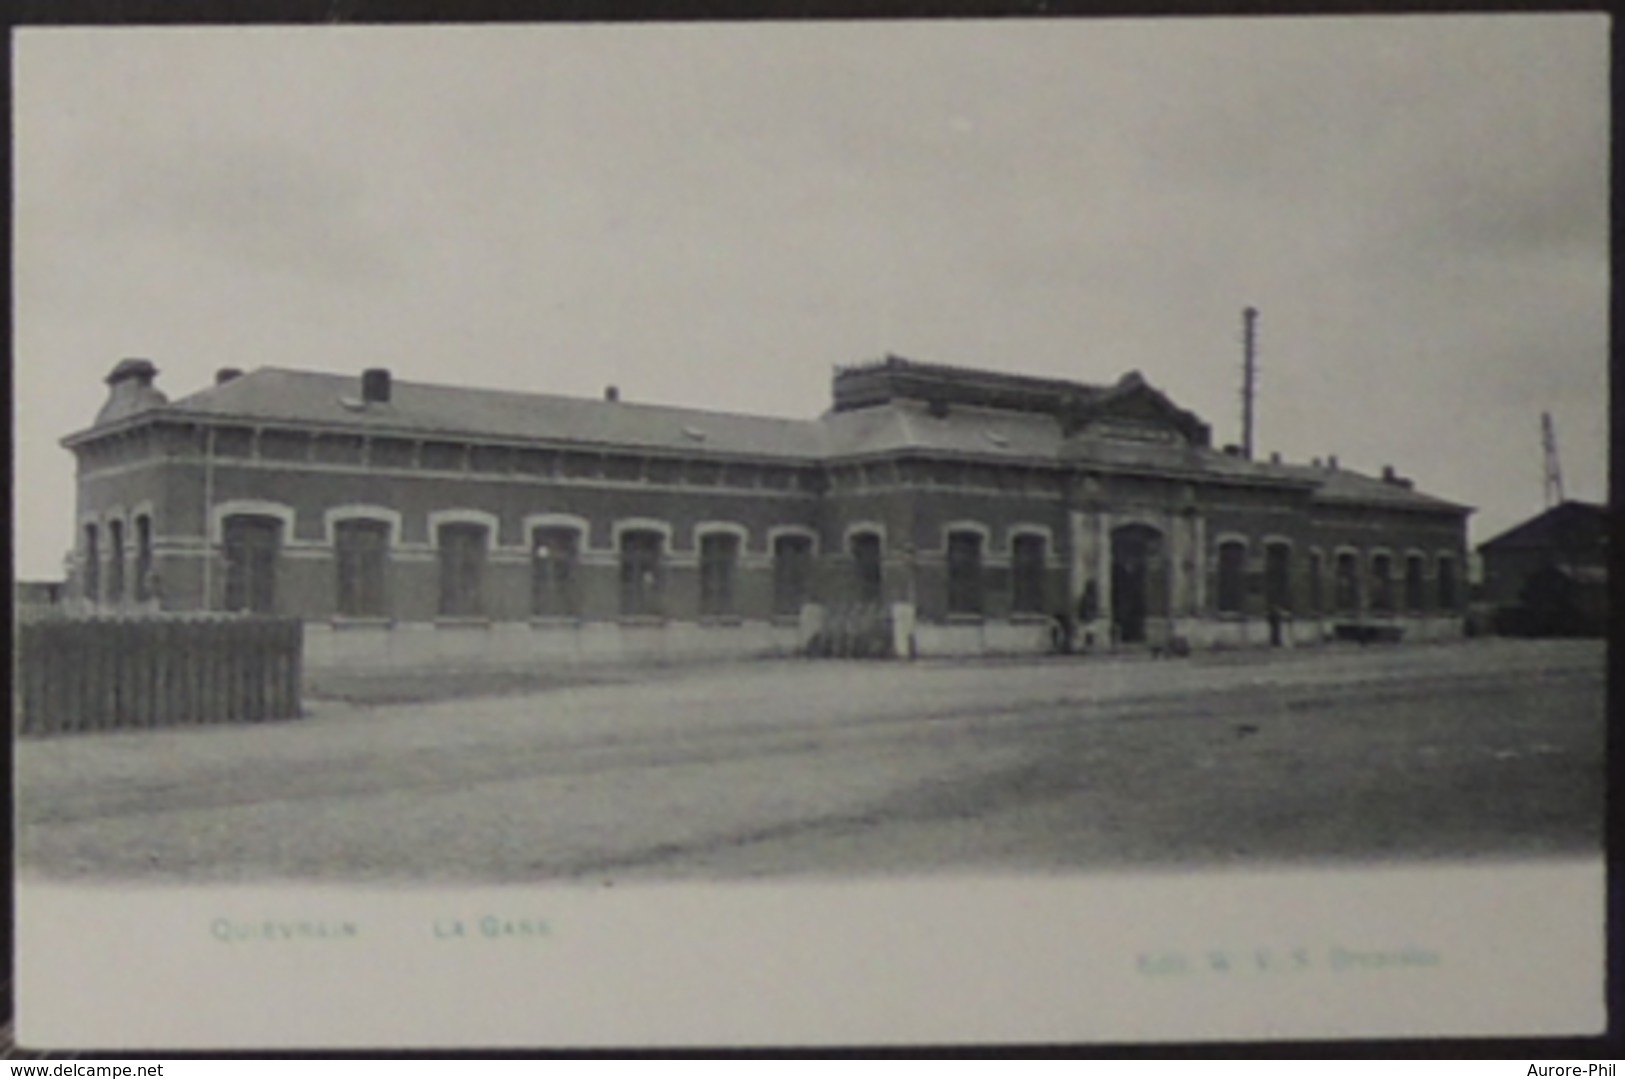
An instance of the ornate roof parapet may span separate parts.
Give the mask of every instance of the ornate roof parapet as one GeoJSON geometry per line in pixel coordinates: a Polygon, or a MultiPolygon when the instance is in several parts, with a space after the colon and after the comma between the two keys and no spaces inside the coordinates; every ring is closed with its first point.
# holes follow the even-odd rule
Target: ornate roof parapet
{"type": "Polygon", "coordinates": [[[890,354],[880,361],[836,367],[833,382],[834,411],[839,412],[885,404],[899,399],[928,402],[939,413],[956,405],[1059,416],[1067,397],[1087,399],[1106,391],[1101,387],[1067,380],[1018,375],[914,361],[890,354]]]}

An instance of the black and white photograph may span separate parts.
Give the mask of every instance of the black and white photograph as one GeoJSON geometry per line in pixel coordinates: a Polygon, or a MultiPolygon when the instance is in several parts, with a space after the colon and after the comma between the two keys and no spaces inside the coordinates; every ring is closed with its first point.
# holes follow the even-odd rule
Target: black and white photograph
{"type": "Polygon", "coordinates": [[[48,1048],[923,1044],[1596,1035],[1603,1030],[1610,27],[1601,14],[30,28],[14,33],[15,808],[19,1044],[48,1048]]]}

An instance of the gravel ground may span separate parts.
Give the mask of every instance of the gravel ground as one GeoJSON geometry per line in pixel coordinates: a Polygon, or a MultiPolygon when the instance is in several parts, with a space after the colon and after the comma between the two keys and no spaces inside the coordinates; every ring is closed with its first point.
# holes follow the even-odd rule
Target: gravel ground
{"type": "Polygon", "coordinates": [[[106,734],[23,742],[16,749],[21,870],[34,876],[188,881],[289,879],[490,882],[879,873],[977,869],[1062,872],[1104,866],[1524,855],[1601,850],[1604,786],[1604,655],[1601,643],[1481,641],[1456,645],[1207,655],[1179,661],[1059,659],[902,664],[785,662],[653,673],[634,684],[582,684],[530,695],[372,707],[317,700],[304,720],[274,724],[106,734]]]}

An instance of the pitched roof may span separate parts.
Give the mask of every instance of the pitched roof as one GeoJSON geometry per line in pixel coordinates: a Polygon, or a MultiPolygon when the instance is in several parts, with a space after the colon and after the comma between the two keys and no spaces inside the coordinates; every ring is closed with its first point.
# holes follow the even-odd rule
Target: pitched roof
{"type": "Polygon", "coordinates": [[[274,368],[262,368],[174,402],[166,411],[222,418],[314,424],[416,434],[479,435],[496,438],[620,446],[688,453],[748,454],[762,457],[816,460],[824,454],[817,422],[551,395],[455,387],[394,380],[389,402],[360,405],[358,383],[354,377],[274,368]]]}
{"type": "MultiPolygon", "coordinates": [[[[914,451],[994,461],[1093,462],[1110,467],[1165,472],[1189,477],[1310,489],[1315,500],[1443,511],[1467,509],[1404,486],[1346,470],[1252,461],[1189,443],[1122,440],[1091,435],[1088,429],[1067,437],[1065,416],[956,404],[941,415],[923,401],[901,398],[869,407],[829,412],[811,421],[545,394],[467,388],[394,380],[388,402],[361,404],[357,378],[267,366],[166,404],[153,404],[142,416],[174,416],[366,430],[412,436],[478,437],[557,444],[577,444],[693,455],[735,455],[811,465],[825,460],[914,451]]],[[[70,446],[90,436],[95,428],[66,438],[70,446]]],[[[1144,380],[1119,383],[1137,391],[1144,380]]]]}
{"type": "Polygon", "coordinates": [[[1606,506],[1569,499],[1481,543],[1478,550],[1489,552],[1517,548],[1546,548],[1561,544],[1602,545],[1606,543],[1608,530],[1608,511],[1606,506]]]}

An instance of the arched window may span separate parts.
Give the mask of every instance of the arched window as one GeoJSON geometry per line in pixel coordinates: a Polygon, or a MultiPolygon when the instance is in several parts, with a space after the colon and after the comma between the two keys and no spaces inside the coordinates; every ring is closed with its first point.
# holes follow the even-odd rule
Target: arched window
{"type": "Polygon", "coordinates": [[[135,577],[134,584],[135,598],[139,601],[144,601],[152,597],[153,555],[151,517],[144,514],[134,518],[136,553],[134,572],[135,577]]]}
{"type": "Polygon", "coordinates": [[[812,537],[800,534],[785,533],[775,536],[773,543],[774,577],[774,612],[780,615],[797,615],[809,597],[812,566],[812,537]]]}
{"type": "Polygon", "coordinates": [[[1217,608],[1220,613],[1238,614],[1242,612],[1245,592],[1245,577],[1246,545],[1238,539],[1221,543],[1218,550],[1217,608]]]}
{"type": "Polygon", "coordinates": [[[1422,556],[1413,554],[1407,557],[1405,579],[1405,606],[1408,611],[1419,612],[1423,610],[1425,605],[1424,569],[1422,556]]]}
{"type": "Polygon", "coordinates": [[[700,612],[702,616],[713,617],[735,615],[735,590],[740,543],[739,535],[729,532],[709,532],[700,536],[700,612]]]}
{"type": "Polygon", "coordinates": [[[1274,541],[1266,545],[1265,584],[1266,604],[1267,610],[1289,613],[1295,609],[1291,578],[1291,545],[1274,541]]]}
{"type": "Polygon", "coordinates": [[[1041,613],[1045,608],[1044,582],[1047,547],[1045,536],[1023,532],[1012,539],[1012,611],[1018,613],[1041,613]]]}
{"type": "Polygon", "coordinates": [[[100,588],[101,576],[99,533],[97,524],[87,522],[84,526],[83,557],[83,594],[85,599],[92,603],[98,603],[101,598],[100,588]]]}
{"type": "Polygon", "coordinates": [[[1371,562],[1372,589],[1371,596],[1372,610],[1378,613],[1393,613],[1394,603],[1391,557],[1386,552],[1373,555],[1371,562]]]}
{"type": "Polygon", "coordinates": [[[1336,588],[1335,603],[1337,611],[1342,614],[1356,614],[1360,607],[1358,563],[1355,553],[1346,551],[1338,554],[1336,558],[1336,588]]]}
{"type": "Polygon", "coordinates": [[[335,558],[338,614],[348,617],[384,617],[387,613],[386,578],[391,525],[385,520],[353,518],[337,520],[334,525],[335,558]]]}
{"type": "Polygon", "coordinates": [[[440,616],[451,618],[475,618],[484,615],[484,581],[490,530],[486,525],[472,522],[448,522],[439,525],[437,531],[440,567],[440,616]]]}
{"type": "Polygon", "coordinates": [[[947,609],[949,614],[980,615],[983,611],[982,566],[982,535],[976,531],[956,530],[948,533],[947,540],[948,573],[947,590],[947,609]]]}
{"type": "Polygon", "coordinates": [[[1438,560],[1437,569],[1438,605],[1441,610],[1453,612],[1458,604],[1455,559],[1448,555],[1441,555],[1438,560]]]}
{"type": "Polygon", "coordinates": [[[224,518],[222,532],[225,569],[224,604],[226,610],[237,612],[270,613],[275,611],[276,577],[283,522],[279,518],[255,514],[234,514],[224,518]]]}
{"type": "Polygon", "coordinates": [[[531,535],[532,598],[531,613],[539,617],[579,617],[581,613],[578,568],[581,546],[581,531],[577,527],[552,525],[533,528],[531,535]]]}
{"type": "Polygon", "coordinates": [[[624,616],[654,616],[663,613],[663,574],[662,557],[664,537],[661,532],[645,529],[630,529],[620,533],[621,611],[624,616]]]}
{"type": "Polygon", "coordinates": [[[865,604],[879,604],[883,599],[882,541],[878,533],[872,532],[860,532],[852,535],[849,541],[849,548],[853,562],[855,597],[857,602],[865,604]]]}
{"type": "Polygon", "coordinates": [[[122,520],[115,519],[108,522],[109,557],[108,590],[108,599],[114,603],[122,603],[125,598],[125,558],[124,525],[122,520]]]}

